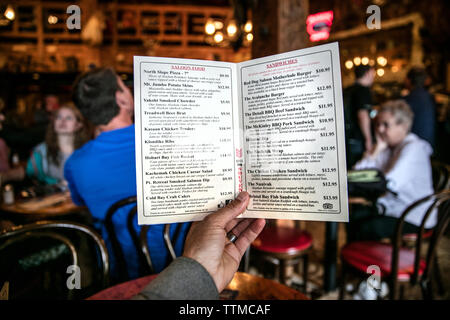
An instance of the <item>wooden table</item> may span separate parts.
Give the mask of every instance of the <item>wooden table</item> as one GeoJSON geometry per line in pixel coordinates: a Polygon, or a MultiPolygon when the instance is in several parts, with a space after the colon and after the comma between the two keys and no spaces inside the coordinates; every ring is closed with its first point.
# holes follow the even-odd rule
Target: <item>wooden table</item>
{"type": "MultiPolygon", "coordinates": [[[[310,300],[305,295],[291,288],[274,281],[257,276],[252,275],[247,273],[237,272],[233,279],[221,295],[221,299],[228,300],[228,299],[237,300],[310,300]]],[[[151,275],[123,283],[104,290],[88,298],[88,300],[128,300],[134,296],[156,277],[156,275],[151,275]]]]}
{"type": "Polygon", "coordinates": [[[348,199],[348,201],[349,205],[358,204],[362,205],[366,205],[368,206],[372,204],[373,203],[369,200],[363,197],[358,197],[350,196],[348,199]]]}
{"type": "Polygon", "coordinates": [[[79,212],[84,209],[84,207],[80,207],[74,204],[71,199],[70,193],[66,192],[67,193],[60,193],[51,195],[41,198],[24,201],[17,201],[13,204],[9,205],[5,204],[0,204],[0,211],[11,218],[17,218],[24,221],[29,222],[45,219],[50,219],[67,215],[79,212]]]}
{"type": "Polygon", "coordinates": [[[227,287],[226,290],[237,291],[237,295],[234,300],[309,300],[309,298],[302,293],[287,286],[271,280],[246,273],[237,272],[231,282],[227,287]]]}

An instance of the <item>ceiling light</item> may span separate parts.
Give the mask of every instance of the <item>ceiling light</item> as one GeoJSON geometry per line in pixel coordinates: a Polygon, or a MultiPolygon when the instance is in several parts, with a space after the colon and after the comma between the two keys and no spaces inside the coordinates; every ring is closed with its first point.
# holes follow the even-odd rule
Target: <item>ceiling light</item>
{"type": "Polygon", "coordinates": [[[214,21],[214,25],[215,29],[218,29],[219,30],[223,28],[223,23],[220,21],[214,21]]]}
{"type": "Polygon", "coordinates": [[[10,5],[8,5],[6,10],[5,11],[4,15],[7,19],[11,21],[15,19],[15,13],[13,7],[10,5]]]}
{"type": "Polygon", "coordinates": [[[214,34],[215,30],[215,27],[213,22],[209,20],[206,24],[205,27],[205,32],[209,35],[210,35],[214,34]]]}
{"type": "Polygon", "coordinates": [[[58,22],[58,18],[56,16],[52,15],[51,14],[48,18],[48,23],[54,25],[52,24],[56,24],[58,22]]]}
{"type": "Polygon", "coordinates": [[[230,22],[230,23],[227,28],[227,32],[230,37],[234,36],[235,35],[237,31],[237,27],[235,23],[234,22],[230,22]]]}
{"type": "Polygon", "coordinates": [[[379,68],[378,70],[377,68],[377,74],[380,78],[381,77],[385,74],[385,72],[383,68],[379,68]]]}
{"type": "Polygon", "coordinates": [[[377,59],[377,63],[382,66],[386,66],[387,62],[387,59],[382,56],[379,56],[377,59]]]}
{"type": "Polygon", "coordinates": [[[217,32],[214,36],[214,40],[217,44],[218,43],[222,42],[224,38],[222,33],[221,32],[217,32]]]}
{"type": "Polygon", "coordinates": [[[252,30],[252,23],[253,22],[249,21],[245,24],[244,29],[244,31],[248,33],[250,33],[252,30]]]}

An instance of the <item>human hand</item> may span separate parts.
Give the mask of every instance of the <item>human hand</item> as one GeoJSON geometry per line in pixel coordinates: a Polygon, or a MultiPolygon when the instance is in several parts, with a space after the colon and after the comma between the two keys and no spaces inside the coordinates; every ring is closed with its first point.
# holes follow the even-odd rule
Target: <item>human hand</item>
{"type": "Polygon", "coordinates": [[[388,147],[388,145],[386,141],[384,140],[380,134],[376,133],[375,135],[376,139],[376,143],[374,147],[373,148],[372,153],[371,151],[372,156],[376,156],[377,155],[388,147]]]}
{"type": "Polygon", "coordinates": [[[247,248],[256,238],[262,230],[265,224],[265,219],[237,219],[236,217],[246,209],[249,201],[249,194],[246,192],[241,192],[235,200],[225,207],[212,214],[208,215],[203,221],[193,223],[186,239],[183,256],[193,259],[200,263],[209,273],[212,277],[219,292],[223,290],[232,279],[239,266],[240,261],[247,248]],[[238,239],[233,243],[228,240],[227,233],[231,230],[238,239]]]}

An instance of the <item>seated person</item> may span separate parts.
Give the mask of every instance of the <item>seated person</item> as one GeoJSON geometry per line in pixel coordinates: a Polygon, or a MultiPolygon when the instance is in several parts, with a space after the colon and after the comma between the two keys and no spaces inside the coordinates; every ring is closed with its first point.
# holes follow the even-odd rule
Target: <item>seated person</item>
{"type": "MultiPolygon", "coordinates": [[[[10,151],[5,141],[1,138],[0,139],[0,173],[2,173],[6,172],[10,170],[9,159],[9,155],[10,151]]],[[[5,119],[4,115],[0,113],[0,131],[2,128],[2,123],[5,119]]]]}
{"type": "MultiPolygon", "coordinates": [[[[4,183],[10,180],[14,180],[14,169],[11,169],[9,163],[9,158],[10,150],[5,141],[0,137],[0,189],[4,183]]],[[[8,229],[14,226],[14,223],[8,220],[3,220],[5,219],[0,218],[0,232],[4,230],[8,229]]],[[[0,131],[2,128],[2,123],[5,119],[4,115],[0,112],[0,131]]],[[[22,172],[19,176],[21,180],[23,177],[23,169],[22,172]]]]}
{"type": "MultiPolygon", "coordinates": [[[[13,168],[10,165],[10,149],[4,139],[0,138],[0,187],[5,183],[12,180],[21,180],[24,178],[24,174],[23,169],[19,167],[13,168]]],[[[5,116],[0,112],[0,132],[3,128],[3,121],[5,120],[5,116]]]]}
{"type": "MultiPolygon", "coordinates": [[[[376,145],[369,151],[365,153],[363,158],[355,164],[354,169],[378,168],[383,172],[388,182],[388,189],[393,192],[388,192],[383,196],[377,199],[377,203],[385,207],[385,215],[381,215],[373,210],[353,210],[350,216],[350,222],[347,227],[348,241],[369,240],[376,240],[392,237],[395,232],[395,227],[398,219],[406,208],[414,202],[426,196],[433,194],[432,175],[430,157],[432,149],[429,143],[410,132],[414,116],[408,104],[403,99],[388,102],[381,106],[375,122],[376,145]]],[[[407,216],[403,228],[403,233],[412,233],[417,232],[425,212],[432,202],[426,202],[412,210],[407,216]]],[[[429,217],[424,228],[432,228],[436,224],[437,218],[435,211],[429,217]]]]}
{"type": "Polygon", "coordinates": [[[64,183],[63,169],[66,161],[73,151],[83,145],[89,138],[88,130],[86,126],[83,122],[83,118],[79,110],[72,104],[66,104],[57,110],[53,119],[47,128],[46,141],[38,145],[34,148],[31,156],[26,165],[26,174],[28,177],[35,178],[41,183],[51,185],[60,183],[64,183]]]}
{"type": "MultiPolygon", "coordinates": [[[[74,84],[73,93],[74,102],[83,114],[95,127],[97,137],[75,152],[66,162],[64,175],[67,180],[73,201],[79,205],[86,205],[93,217],[95,227],[99,230],[107,246],[111,259],[111,278],[118,277],[116,265],[111,243],[105,225],[106,211],[116,202],[125,198],[136,195],[135,130],[133,121],[134,111],[134,104],[132,95],[129,89],[112,69],[105,68],[90,71],[80,76],[74,84]]],[[[136,249],[127,228],[127,217],[132,205],[121,207],[114,215],[113,220],[116,235],[124,254],[129,279],[139,277],[139,262],[136,249]]],[[[158,273],[167,265],[168,251],[165,246],[163,238],[164,225],[150,225],[148,236],[149,249],[154,269],[158,273]]],[[[180,228],[174,248],[177,256],[181,254],[189,223],[171,225],[171,237],[180,228]]],[[[137,219],[133,219],[134,228],[140,233],[140,228],[137,224],[137,219]]]]}

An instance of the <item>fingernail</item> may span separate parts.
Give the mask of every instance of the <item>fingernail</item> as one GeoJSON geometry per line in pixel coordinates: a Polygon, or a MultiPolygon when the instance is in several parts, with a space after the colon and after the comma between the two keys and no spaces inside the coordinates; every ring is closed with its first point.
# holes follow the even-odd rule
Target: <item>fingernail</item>
{"type": "Polygon", "coordinates": [[[240,201],[245,201],[248,197],[249,196],[247,192],[240,192],[237,197],[236,199],[240,201]]]}

